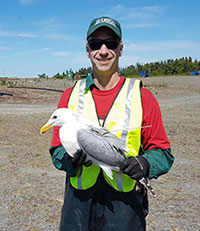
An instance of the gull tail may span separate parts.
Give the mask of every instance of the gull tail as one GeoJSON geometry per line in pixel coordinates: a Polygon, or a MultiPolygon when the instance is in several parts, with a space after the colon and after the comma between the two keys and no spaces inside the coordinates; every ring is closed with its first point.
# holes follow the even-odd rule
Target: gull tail
{"type": "Polygon", "coordinates": [[[104,166],[100,165],[100,166],[109,178],[113,180],[113,174],[111,168],[108,166],[104,166]]]}

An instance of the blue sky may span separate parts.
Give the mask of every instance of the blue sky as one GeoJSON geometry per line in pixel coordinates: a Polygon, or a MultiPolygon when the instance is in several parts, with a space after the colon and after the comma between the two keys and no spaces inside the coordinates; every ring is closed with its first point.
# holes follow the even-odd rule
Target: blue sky
{"type": "Polygon", "coordinates": [[[61,73],[71,68],[75,71],[82,67],[90,67],[90,62],[85,53],[85,38],[87,29],[89,24],[93,18],[101,16],[108,16],[112,17],[120,22],[123,34],[124,50],[123,55],[120,59],[120,67],[124,67],[138,63],[144,63],[191,56],[193,60],[195,59],[200,60],[200,25],[199,20],[200,0],[94,0],[75,1],[59,0],[0,0],[0,77],[4,76],[21,77],[38,77],[38,74],[46,73],[50,77],[59,72],[61,73]]]}

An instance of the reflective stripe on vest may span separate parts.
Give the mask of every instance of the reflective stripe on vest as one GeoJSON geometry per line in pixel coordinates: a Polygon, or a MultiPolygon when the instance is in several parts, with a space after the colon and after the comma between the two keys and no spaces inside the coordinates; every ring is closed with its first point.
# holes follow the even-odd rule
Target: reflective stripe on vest
{"type": "MultiPolygon", "coordinates": [[[[141,137],[142,111],[141,99],[140,90],[140,81],[133,79],[126,79],[124,84],[121,89],[112,106],[105,120],[105,127],[117,136],[123,140],[130,149],[129,153],[126,153],[127,156],[134,156],[138,155],[139,150],[141,142],[140,135],[141,137]]],[[[96,112],[95,104],[90,89],[86,91],[84,90],[85,84],[85,79],[77,82],[73,90],[69,100],[68,107],[75,112],[82,114],[86,118],[98,124],[98,118],[96,112]]],[[[94,185],[97,179],[98,175],[100,171],[99,167],[94,165],[87,167],[84,166],[77,167],[76,172],[76,177],[71,177],[70,181],[73,187],[80,189],[85,189],[90,187],[94,185]]],[[[103,173],[105,178],[108,183],[117,190],[125,192],[131,191],[135,185],[135,181],[125,174],[113,172],[113,181],[108,177],[104,171],[103,173]]]]}
{"type": "MultiPolygon", "coordinates": [[[[100,171],[100,170],[101,169],[93,164],[91,166],[87,167],[86,167],[83,165],[75,168],[76,177],[70,177],[70,182],[73,187],[77,189],[84,190],[91,187],[95,184],[100,171]]],[[[84,115],[84,102],[85,82],[83,79],[82,81],[78,81],[74,87],[68,103],[68,108],[76,113],[80,115],[84,115]],[[78,94],[78,98],[77,96],[78,94]]]]}

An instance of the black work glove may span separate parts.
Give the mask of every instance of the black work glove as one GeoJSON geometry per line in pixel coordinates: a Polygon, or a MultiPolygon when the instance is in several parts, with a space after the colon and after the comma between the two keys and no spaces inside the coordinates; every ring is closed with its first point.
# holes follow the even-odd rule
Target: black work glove
{"type": "Polygon", "coordinates": [[[124,173],[131,177],[131,178],[135,180],[139,180],[143,178],[143,177],[148,175],[149,173],[150,164],[149,163],[144,157],[140,156],[135,157],[131,156],[133,157],[129,157],[126,159],[124,161],[121,165],[120,168],[122,171],[124,173]]]}
{"type": "Polygon", "coordinates": [[[86,154],[81,150],[83,149],[78,149],[74,154],[71,160],[72,160],[72,163],[76,164],[78,166],[83,165],[87,167],[91,165],[92,165],[92,161],[90,160],[86,161],[86,154]]]}

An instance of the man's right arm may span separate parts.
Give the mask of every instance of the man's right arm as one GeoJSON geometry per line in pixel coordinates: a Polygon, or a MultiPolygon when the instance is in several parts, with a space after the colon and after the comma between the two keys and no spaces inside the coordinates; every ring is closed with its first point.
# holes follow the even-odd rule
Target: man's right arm
{"type": "Polygon", "coordinates": [[[51,155],[52,161],[55,167],[60,170],[66,171],[67,173],[70,177],[74,177],[76,175],[75,172],[72,161],[71,157],[68,156],[66,152],[66,151],[62,145],[60,146],[52,146],[49,150],[49,151],[51,155]]]}

